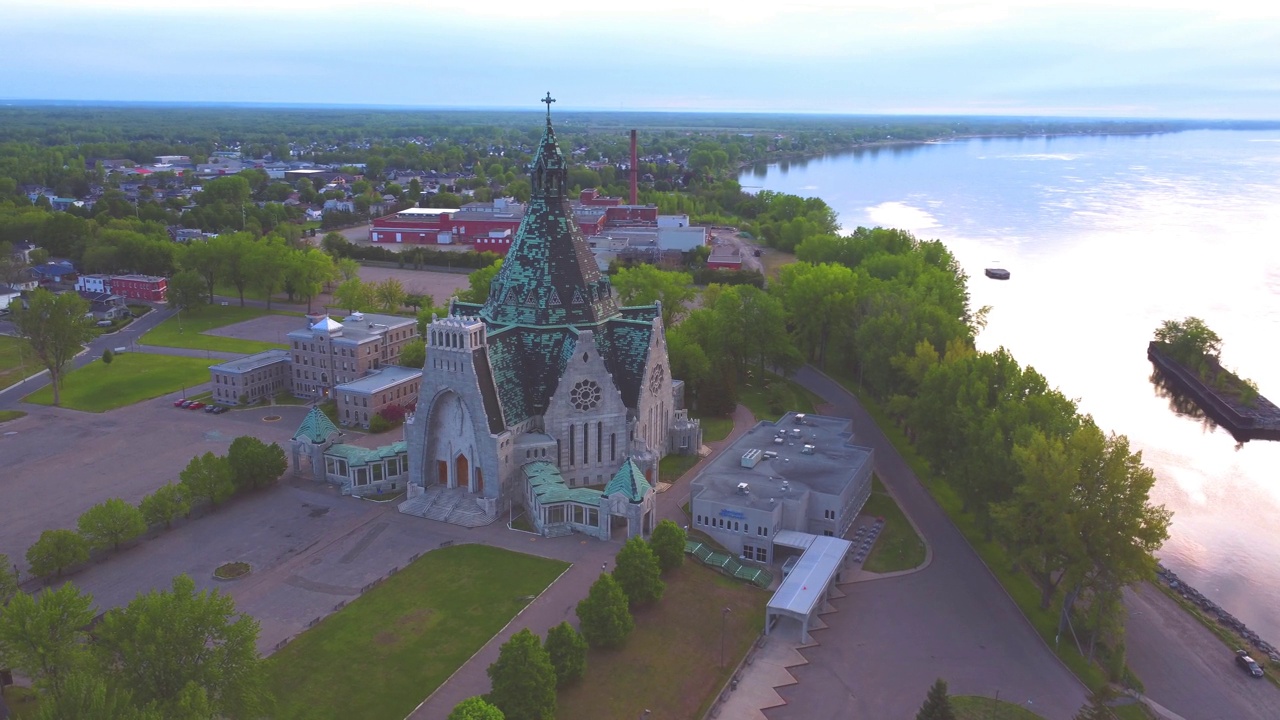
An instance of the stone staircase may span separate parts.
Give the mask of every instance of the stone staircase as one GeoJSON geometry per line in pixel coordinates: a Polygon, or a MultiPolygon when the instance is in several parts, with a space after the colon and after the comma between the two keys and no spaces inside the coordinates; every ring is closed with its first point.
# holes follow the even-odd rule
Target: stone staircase
{"type": "Polygon", "coordinates": [[[438,485],[433,485],[417,496],[401,503],[398,507],[400,512],[427,519],[468,527],[478,527],[492,524],[498,516],[487,514],[471,493],[464,488],[448,488],[438,485]]]}

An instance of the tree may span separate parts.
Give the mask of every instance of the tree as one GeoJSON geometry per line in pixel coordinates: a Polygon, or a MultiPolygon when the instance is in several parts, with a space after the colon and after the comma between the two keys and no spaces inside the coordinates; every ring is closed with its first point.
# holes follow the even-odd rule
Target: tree
{"type": "Polygon", "coordinates": [[[184,497],[189,500],[205,499],[215,505],[231,496],[235,490],[231,468],[225,457],[217,456],[211,452],[207,452],[202,455],[193,458],[188,465],[180,474],[180,483],[184,497]]]}
{"type": "Polygon", "coordinates": [[[479,696],[474,696],[463,701],[454,707],[446,720],[505,720],[504,714],[495,706],[479,696]]]}
{"type": "Polygon", "coordinates": [[[402,347],[399,362],[401,366],[412,368],[423,368],[425,364],[426,354],[426,347],[424,341],[420,339],[414,339],[405,343],[402,347]]]}
{"type": "Polygon", "coordinates": [[[661,301],[663,325],[670,329],[687,311],[686,303],[696,296],[692,275],[688,273],[661,270],[650,264],[622,268],[612,277],[611,281],[623,302],[629,305],[649,305],[661,301]]]}
{"type": "Polygon", "coordinates": [[[110,348],[104,348],[101,358],[104,365],[109,365],[113,362],[114,358],[114,351],[110,348]]]}
{"type": "Polygon", "coordinates": [[[6,658],[10,667],[28,676],[55,701],[62,696],[68,676],[79,668],[84,658],[85,628],[93,618],[92,597],[81,593],[73,584],[67,583],[60,587],[48,589],[36,596],[18,593],[0,615],[0,658],[6,658]]]}
{"type": "Polygon", "coordinates": [[[254,245],[251,255],[251,281],[253,286],[264,293],[268,310],[270,310],[273,296],[284,287],[286,273],[292,256],[297,253],[276,236],[269,236],[254,245]]]}
{"type": "Polygon", "coordinates": [[[406,297],[406,293],[400,281],[394,278],[387,278],[373,286],[374,295],[380,308],[386,312],[394,312],[402,306],[406,297]]]}
{"type": "Polygon", "coordinates": [[[221,267],[221,258],[215,246],[211,246],[207,241],[193,241],[187,244],[180,257],[180,264],[184,269],[193,271],[199,274],[205,283],[208,303],[212,303],[215,284],[220,277],[221,267]]]}
{"type": "Polygon", "coordinates": [[[683,562],[685,554],[686,533],[681,527],[671,520],[663,520],[657,524],[651,535],[650,545],[662,571],[665,572],[679,568],[683,562]]]}
{"type": "Polygon", "coordinates": [[[544,645],[555,672],[557,686],[565,686],[582,678],[585,672],[587,657],[587,643],[581,634],[566,621],[549,630],[544,645]]]}
{"type": "Polygon", "coordinates": [[[83,344],[92,338],[92,330],[86,316],[89,311],[89,303],[75,293],[56,295],[44,289],[37,289],[28,296],[27,308],[18,303],[13,305],[12,320],[20,336],[27,339],[30,345],[49,373],[53,392],[53,405],[60,406],[60,387],[65,366],[80,350],[83,344]]]}
{"type": "Polygon", "coordinates": [[[515,634],[501,646],[499,658],[486,669],[493,688],[486,699],[500,710],[507,720],[554,720],[556,708],[556,675],[549,656],[536,635],[526,628],[515,634]]]}
{"type": "Polygon", "coordinates": [[[1207,359],[1220,360],[1222,339],[1201,319],[1196,317],[1188,317],[1181,321],[1172,320],[1166,321],[1155,331],[1154,338],[1156,342],[1166,345],[1169,353],[1173,358],[1198,370],[1204,367],[1207,359]]]}
{"type": "Polygon", "coordinates": [[[360,278],[356,277],[347,280],[338,285],[333,294],[334,303],[352,313],[367,310],[374,304],[374,286],[365,283],[360,278]]]}
{"type": "Polygon", "coordinates": [[[634,621],[630,613],[627,596],[612,575],[608,573],[603,573],[590,588],[588,597],[579,602],[576,608],[576,614],[579,619],[582,633],[592,647],[619,647],[634,627],[634,621]]]}
{"type": "Polygon", "coordinates": [[[232,597],[216,591],[197,592],[193,580],[184,574],[173,579],[171,590],[141,594],[126,606],[109,611],[95,630],[95,651],[108,674],[111,686],[129,690],[138,704],[153,707],[170,717],[181,714],[169,710],[190,703],[197,688],[214,714],[234,718],[260,716],[270,703],[256,646],[259,629],[256,619],[237,611],[232,597]]]}
{"type": "Polygon", "coordinates": [[[284,452],[277,443],[267,444],[252,436],[239,436],[232,441],[226,459],[232,473],[232,479],[237,490],[244,490],[268,486],[276,482],[287,469],[287,462],[284,452]]]}
{"type": "Polygon", "coordinates": [[[792,263],[780,269],[778,280],[770,287],[783,302],[792,332],[811,359],[824,367],[828,349],[834,340],[837,347],[846,344],[853,333],[858,299],[856,277],[853,270],[845,266],[834,264],[811,265],[806,263],[792,263]]]}
{"type": "Polygon", "coordinates": [[[66,568],[85,562],[89,559],[89,547],[87,541],[77,533],[69,529],[45,530],[36,542],[26,551],[26,558],[31,572],[38,577],[46,577],[50,575],[60,576],[66,568]]]}
{"type": "Polygon", "coordinates": [[[188,269],[179,272],[172,277],[168,283],[167,294],[169,302],[180,310],[192,311],[207,304],[208,300],[205,294],[205,283],[198,272],[188,269]]]}
{"type": "Polygon", "coordinates": [[[141,511],[136,507],[118,498],[112,498],[90,508],[79,517],[77,524],[80,534],[96,549],[111,547],[117,550],[121,543],[137,538],[146,531],[147,526],[141,511]]]}
{"type": "Polygon", "coordinates": [[[616,556],[616,565],[613,575],[632,605],[637,605],[655,601],[661,598],[666,585],[660,580],[661,569],[657,557],[647,542],[638,535],[629,539],[616,556]]]}
{"type": "Polygon", "coordinates": [[[359,262],[351,258],[344,257],[336,261],[336,268],[344,281],[349,281],[359,277],[360,266],[359,262]]]}
{"type": "Polygon", "coordinates": [[[216,256],[219,267],[220,276],[235,287],[239,298],[240,306],[244,307],[244,291],[256,274],[253,262],[256,243],[249,233],[242,232],[221,235],[206,242],[216,256]]]}
{"type": "Polygon", "coordinates": [[[186,515],[190,510],[189,500],[184,495],[183,490],[178,484],[168,483],[151,494],[144,497],[140,503],[140,509],[146,522],[151,525],[163,523],[166,528],[170,527],[173,520],[180,516],[186,515]]]}
{"type": "Polygon", "coordinates": [[[917,715],[915,720],[956,720],[956,715],[950,701],[947,689],[947,683],[939,677],[930,689],[923,705],[917,715]]]}
{"type": "Polygon", "coordinates": [[[127,691],[108,687],[106,679],[97,673],[87,670],[76,670],[66,676],[61,691],[57,697],[49,696],[43,697],[34,720],[69,720],[75,718],[102,718],[112,720],[197,720],[193,718],[172,716],[166,719],[157,712],[140,709],[133,706],[131,697],[127,691]]]}
{"type": "Polygon", "coordinates": [[[15,568],[16,566],[12,563],[7,555],[0,553],[0,609],[3,609],[10,599],[18,593],[19,589],[18,579],[15,568]]]}
{"type": "Polygon", "coordinates": [[[293,291],[307,300],[307,312],[311,312],[312,299],[322,291],[324,284],[335,278],[336,270],[331,257],[318,249],[313,248],[293,255],[286,271],[286,281],[293,291]]]}
{"type": "Polygon", "coordinates": [[[503,260],[497,260],[493,264],[470,273],[468,277],[469,285],[468,289],[457,294],[458,299],[464,302],[475,303],[484,303],[488,297],[491,283],[501,270],[503,260]]]}

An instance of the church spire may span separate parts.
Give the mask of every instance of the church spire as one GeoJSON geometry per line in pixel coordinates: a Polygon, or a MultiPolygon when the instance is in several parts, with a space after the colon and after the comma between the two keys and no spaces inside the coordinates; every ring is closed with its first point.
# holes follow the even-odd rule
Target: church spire
{"type": "Polygon", "coordinates": [[[619,313],[609,279],[602,275],[569,205],[567,162],[558,145],[550,117],[550,106],[556,100],[548,93],[541,101],[547,105],[547,123],[531,167],[531,193],[526,212],[500,272],[491,285],[490,294],[480,313],[485,320],[497,325],[592,325],[619,313]]]}

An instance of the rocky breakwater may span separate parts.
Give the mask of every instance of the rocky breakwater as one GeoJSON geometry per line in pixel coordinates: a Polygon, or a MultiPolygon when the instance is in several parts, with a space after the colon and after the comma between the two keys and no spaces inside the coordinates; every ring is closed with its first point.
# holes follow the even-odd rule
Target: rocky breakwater
{"type": "Polygon", "coordinates": [[[1251,646],[1267,657],[1271,663],[1280,664],[1280,654],[1275,646],[1264,640],[1255,632],[1249,629],[1243,622],[1183,581],[1172,571],[1157,563],[1156,571],[1158,580],[1164,583],[1174,592],[1180,595],[1189,602],[1199,607],[1206,616],[1216,620],[1219,624],[1235,633],[1244,643],[1251,646]]]}

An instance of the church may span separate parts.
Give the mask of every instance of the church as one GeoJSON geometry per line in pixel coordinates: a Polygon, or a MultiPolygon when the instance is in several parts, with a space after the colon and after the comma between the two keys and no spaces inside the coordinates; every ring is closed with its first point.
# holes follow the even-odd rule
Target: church
{"type": "Polygon", "coordinates": [[[655,523],[654,500],[660,460],[669,453],[696,453],[701,444],[701,428],[683,407],[683,385],[671,377],[660,305],[622,307],[607,275],[601,273],[571,210],[568,167],[552,127],[548,93],[546,126],[531,167],[531,197],[513,243],[483,305],[452,301],[447,317],[433,319],[426,331],[427,356],[415,411],[404,424],[408,498],[399,509],[410,514],[474,526],[524,512],[534,530],[548,536],[580,532],[604,539],[648,534],[655,523]]]}

